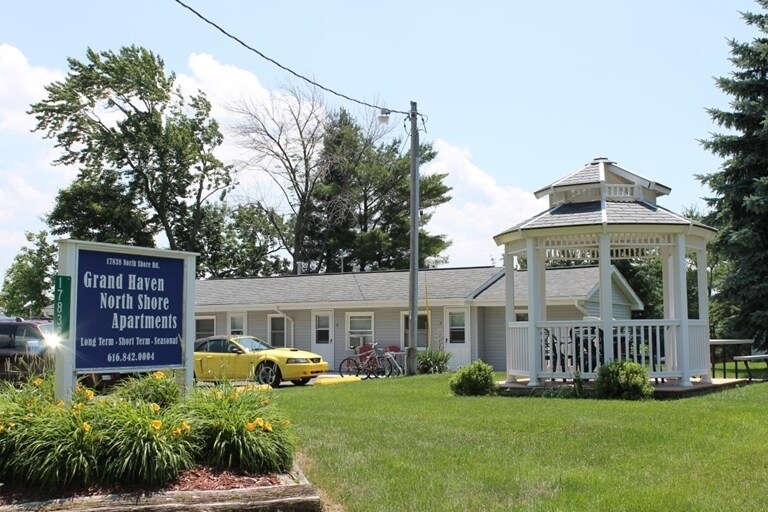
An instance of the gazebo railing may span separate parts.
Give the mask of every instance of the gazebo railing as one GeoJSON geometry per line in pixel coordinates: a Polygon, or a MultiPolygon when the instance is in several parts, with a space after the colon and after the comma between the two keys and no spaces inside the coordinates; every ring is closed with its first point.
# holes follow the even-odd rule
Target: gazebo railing
{"type": "MultiPolygon", "coordinates": [[[[678,363],[682,346],[680,321],[659,319],[655,320],[616,320],[611,323],[610,334],[606,336],[604,323],[598,320],[568,321],[545,321],[536,323],[536,376],[541,379],[572,379],[577,377],[591,379],[596,377],[599,366],[615,359],[633,361],[647,368],[651,379],[681,378],[684,374],[678,363]]],[[[510,375],[531,377],[529,357],[528,322],[514,322],[509,325],[509,339],[507,368],[510,375]]],[[[688,325],[688,345],[691,367],[688,373],[693,375],[709,373],[709,352],[707,328],[705,321],[689,320],[688,325]]]]}

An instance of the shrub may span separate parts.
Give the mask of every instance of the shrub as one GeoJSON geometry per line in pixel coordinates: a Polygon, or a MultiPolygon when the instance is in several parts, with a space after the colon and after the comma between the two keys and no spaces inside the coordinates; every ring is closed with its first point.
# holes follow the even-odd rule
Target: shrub
{"type": "Polygon", "coordinates": [[[600,367],[595,382],[596,395],[600,398],[638,400],[651,397],[653,393],[653,388],[650,383],[648,369],[637,363],[629,361],[613,361],[600,367]]]}
{"type": "Polygon", "coordinates": [[[145,375],[140,374],[131,376],[119,381],[115,386],[112,396],[131,402],[140,401],[159,404],[161,408],[166,408],[178,403],[181,397],[181,392],[177,382],[173,373],[160,371],[158,371],[145,375]]]}
{"type": "Polygon", "coordinates": [[[494,394],[498,388],[494,378],[492,366],[478,359],[466,366],[459,368],[455,375],[451,377],[449,384],[452,392],[457,395],[473,396],[494,394]]]}
{"type": "Polygon", "coordinates": [[[453,355],[450,353],[429,348],[427,350],[418,352],[417,355],[417,365],[418,373],[445,373],[448,369],[447,363],[453,355]]]}
{"type": "Polygon", "coordinates": [[[294,446],[288,421],[281,417],[268,398],[250,386],[239,388],[229,385],[197,389],[187,396],[182,396],[174,379],[158,373],[134,378],[109,394],[98,397],[92,389],[78,386],[70,403],[54,402],[52,378],[34,379],[17,387],[0,384],[0,482],[50,489],[78,488],[94,484],[139,484],[151,489],[163,485],[177,478],[181,471],[199,464],[225,469],[262,473],[288,470],[292,464],[294,446]]]}
{"type": "Polygon", "coordinates": [[[288,421],[280,417],[272,405],[269,396],[253,385],[237,388],[228,383],[222,383],[214,387],[194,390],[186,403],[186,410],[192,422],[196,443],[200,447],[199,462],[217,469],[240,469],[251,472],[281,472],[290,468],[293,461],[293,444],[288,421]]]}

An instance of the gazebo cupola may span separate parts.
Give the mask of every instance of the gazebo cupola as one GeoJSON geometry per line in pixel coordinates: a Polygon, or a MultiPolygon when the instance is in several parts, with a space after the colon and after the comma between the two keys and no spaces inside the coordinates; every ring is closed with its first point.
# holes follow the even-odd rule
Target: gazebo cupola
{"type": "Polygon", "coordinates": [[[530,385],[537,385],[541,377],[572,378],[578,373],[582,378],[593,378],[600,363],[619,358],[632,359],[648,367],[652,377],[679,380],[681,386],[690,386],[692,376],[710,379],[706,279],[706,243],[714,237],[715,229],[659,206],[656,199],[670,193],[670,188],[629,171],[604,158],[596,158],[581,168],[535,192],[537,198],[549,196],[549,209],[495,236],[496,244],[504,246],[506,272],[507,342],[507,366],[510,381],[527,376],[530,385]],[[586,317],[580,322],[548,321],[546,317],[546,295],[544,271],[547,266],[565,260],[573,262],[597,261],[600,268],[600,311],[598,317],[586,317]],[[661,257],[663,273],[664,318],[649,320],[616,319],[612,307],[612,260],[661,257]],[[527,321],[517,322],[514,311],[514,271],[516,257],[526,260],[529,296],[527,321]],[[698,319],[688,319],[686,275],[686,256],[695,253],[699,294],[698,319]]]}

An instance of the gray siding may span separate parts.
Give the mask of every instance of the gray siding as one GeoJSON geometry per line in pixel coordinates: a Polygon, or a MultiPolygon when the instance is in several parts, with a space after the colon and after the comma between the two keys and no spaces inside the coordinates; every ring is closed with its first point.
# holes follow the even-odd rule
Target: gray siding
{"type": "Polygon", "coordinates": [[[478,315],[483,318],[482,322],[483,326],[482,337],[479,346],[479,358],[492,366],[495,371],[506,371],[506,340],[505,317],[505,307],[486,307],[481,309],[482,313],[478,315]]]}
{"type": "Polygon", "coordinates": [[[567,305],[565,306],[547,306],[547,320],[554,321],[582,319],[583,313],[574,305],[567,305]]]}

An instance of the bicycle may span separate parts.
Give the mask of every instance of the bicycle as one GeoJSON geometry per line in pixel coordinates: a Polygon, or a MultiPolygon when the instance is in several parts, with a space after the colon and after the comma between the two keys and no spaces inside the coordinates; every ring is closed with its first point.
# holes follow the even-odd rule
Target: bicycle
{"type": "Polygon", "coordinates": [[[376,348],[379,343],[374,343],[370,345],[354,348],[356,354],[342,360],[339,367],[339,372],[341,377],[348,376],[361,376],[362,379],[366,379],[372,376],[376,378],[390,376],[393,370],[391,360],[393,356],[388,357],[381,350],[376,348]]]}
{"type": "Polygon", "coordinates": [[[391,374],[386,377],[397,377],[405,374],[405,371],[399,364],[396,357],[394,356],[393,352],[400,352],[400,346],[390,346],[385,348],[383,354],[390,361],[392,370],[391,374]]]}

